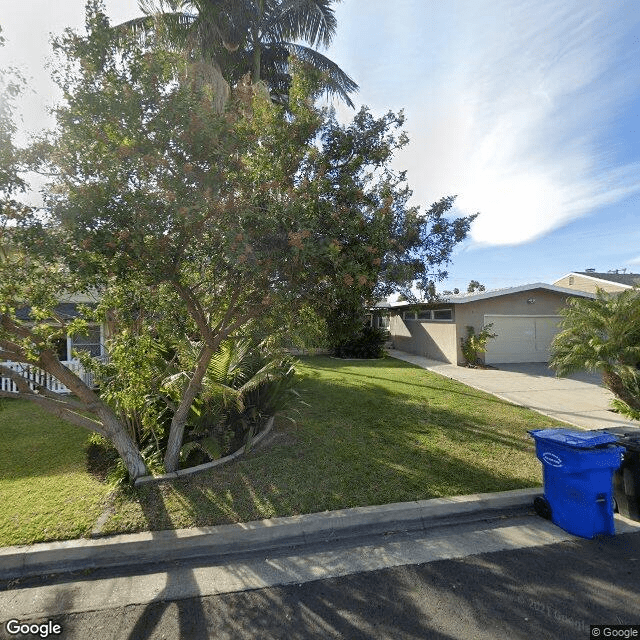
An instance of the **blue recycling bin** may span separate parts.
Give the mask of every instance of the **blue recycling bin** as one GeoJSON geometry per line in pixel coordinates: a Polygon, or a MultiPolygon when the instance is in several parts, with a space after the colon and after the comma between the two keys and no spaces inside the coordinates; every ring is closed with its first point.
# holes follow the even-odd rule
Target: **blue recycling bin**
{"type": "Polygon", "coordinates": [[[558,526],[568,532],[581,537],[590,538],[600,534],[615,535],[613,516],[613,474],[621,465],[624,448],[613,444],[617,437],[607,433],[578,431],[566,429],[529,430],[536,443],[536,454],[543,466],[544,498],[537,500],[534,505],[539,514],[548,517],[558,526]]]}

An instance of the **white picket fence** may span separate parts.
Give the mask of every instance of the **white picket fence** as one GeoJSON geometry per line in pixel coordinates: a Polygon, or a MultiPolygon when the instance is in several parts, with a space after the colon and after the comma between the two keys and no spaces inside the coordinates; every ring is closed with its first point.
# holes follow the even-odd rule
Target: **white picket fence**
{"type": "MultiPolygon", "coordinates": [[[[30,384],[32,390],[38,386],[43,386],[50,391],[63,394],[70,393],[69,389],[54,377],[50,374],[35,366],[28,364],[5,361],[0,364],[18,373],[31,382],[36,384],[30,384]]],[[[77,375],[90,387],[94,387],[94,377],[92,373],[85,370],[78,359],[60,362],[77,375]]],[[[0,391],[17,393],[18,389],[13,380],[6,376],[0,369],[0,391]]]]}

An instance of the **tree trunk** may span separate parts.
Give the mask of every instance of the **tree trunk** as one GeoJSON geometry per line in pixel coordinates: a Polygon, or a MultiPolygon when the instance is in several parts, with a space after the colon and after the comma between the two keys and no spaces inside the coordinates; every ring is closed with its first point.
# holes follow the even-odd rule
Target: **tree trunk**
{"type": "Polygon", "coordinates": [[[257,84],[261,79],[261,46],[256,37],[256,41],[254,41],[253,63],[252,80],[252,84],[257,84]]]}
{"type": "Polygon", "coordinates": [[[626,387],[621,377],[612,370],[603,370],[602,375],[605,386],[611,391],[621,400],[634,410],[640,411],[640,399],[631,393],[626,387]]]}
{"type": "Polygon", "coordinates": [[[215,351],[215,347],[212,345],[203,347],[195,369],[172,420],[165,458],[165,472],[170,473],[177,471],[179,464],[179,456],[184,434],[184,430],[190,409],[194,401],[201,389],[201,384],[215,351]]]}
{"type": "MultiPolygon", "coordinates": [[[[254,26],[251,30],[253,43],[253,62],[252,83],[257,84],[261,79],[261,45],[259,36],[258,27],[254,26]]],[[[263,10],[263,0],[258,0],[258,18],[255,24],[259,24],[262,20],[263,10]]]]}
{"type": "Polygon", "coordinates": [[[89,387],[77,376],[60,362],[51,352],[44,351],[40,354],[39,365],[65,385],[86,406],[87,410],[94,415],[101,421],[104,435],[112,442],[124,462],[131,479],[134,480],[147,473],[146,465],[137,447],[126,428],[107,404],[89,387]]]}
{"type": "Polygon", "coordinates": [[[146,464],[133,440],[126,429],[109,409],[104,413],[99,410],[99,416],[102,422],[104,430],[118,452],[124,463],[132,481],[147,474],[146,464]]]}

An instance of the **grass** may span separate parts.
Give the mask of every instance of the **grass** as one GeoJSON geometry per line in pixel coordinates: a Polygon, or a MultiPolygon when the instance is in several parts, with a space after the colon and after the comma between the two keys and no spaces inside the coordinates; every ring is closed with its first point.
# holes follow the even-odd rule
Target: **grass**
{"type": "Polygon", "coordinates": [[[87,432],[53,417],[24,400],[2,400],[0,407],[0,502],[2,509],[0,516],[0,546],[4,546],[79,537],[90,532],[101,512],[109,488],[91,477],[85,470],[84,444],[87,438],[87,432]]]}
{"type": "MultiPolygon", "coordinates": [[[[325,357],[309,357],[301,359],[301,393],[308,405],[301,408],[294,425],[280,417],[265,445],[230,465],[178,481],[118,493],[113,503],[113,512],[102,529],[103,534],[221,524],[359,506],[529,487],[541,484],[541,470],[528,429],[558,426],[553,420],[392,358],[376,361],[340,361],[325,357]]],[[[15,479],[12,502],[17,506],[0,514],[0,544],[72,537],[89,532],[108,490],[82,472],[84,434],[75,427],[67,427],[81,434],[60,448],[68,460],[64,465],[60,456],[54,469],[45,465],[51,456],[41,455],[15,479]],[[74,513],[75,527],[65,523],[54,503],[57,491],[51,480],[55,479],[58,487],[74,487],[73,500],[85,500],[86,518],[74,513]],[[34,516],[39,507],[34,504],[29,529],[23,516],[13,523],[20,501],[33,494],[32,487],[37,482],[48,496],[40,520],[34,516]],[[39,476],[25,471],[38,468],[39,476]]],[[[60,443],[59,432],[49,432],[41,442],[60,443]]],[[[0,458],[2,470],[11,461],[0,458]]],[[[4,491],[4,475],[0,487],[4,491]]]]}

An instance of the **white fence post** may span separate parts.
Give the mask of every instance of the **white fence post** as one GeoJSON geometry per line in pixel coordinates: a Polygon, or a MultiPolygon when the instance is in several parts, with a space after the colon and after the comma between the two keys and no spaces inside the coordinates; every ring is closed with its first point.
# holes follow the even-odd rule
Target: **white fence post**
{"type": "MultiPolygon", "coordinates": [[[[37,386],[43,386],[49,391],[62,394],[70,393],[69,389],[49,373],[31,364],[19,363],[8,361],[4,361],[2,365],[20,374],[31,383],[36,383],[29,386],[33,389],[37,386]]],[[[79,360],[61,361],[61,363],[83,380],[88,386],[93,388],[95,381],[92,373],[83,369],[79,360]]],[[[14,382],[10,377],[6,376],[0,370],[0,390],[18,394],[18,389],[14,382]]]]}

